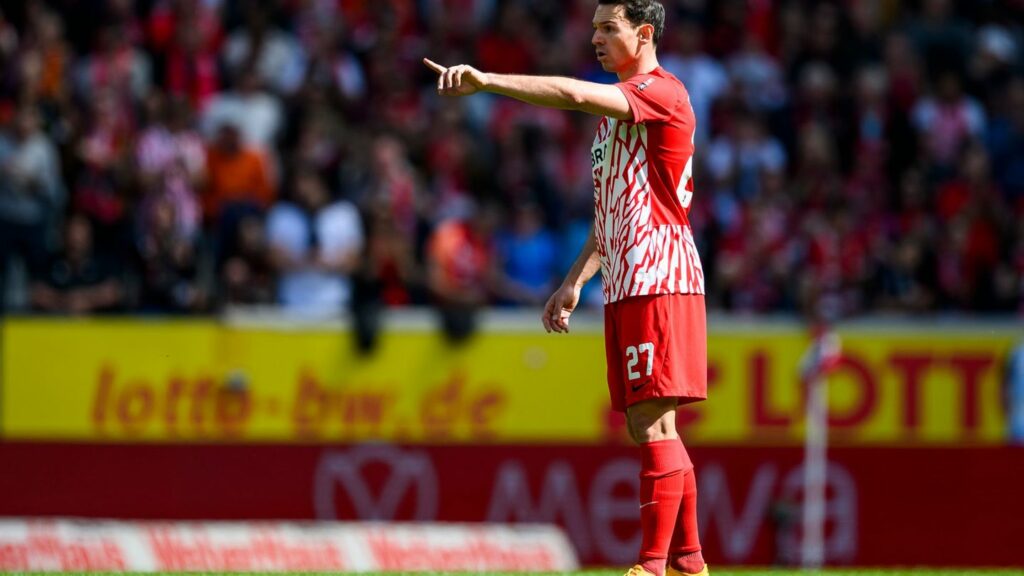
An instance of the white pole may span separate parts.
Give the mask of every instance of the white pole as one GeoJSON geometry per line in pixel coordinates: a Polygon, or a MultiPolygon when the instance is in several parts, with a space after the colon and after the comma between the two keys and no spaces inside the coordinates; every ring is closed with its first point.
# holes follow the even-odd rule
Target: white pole
{"type": "Polygon", "coordinates": [[[815,569],[825,564],[825,536],[828,430],[828,397],[827,374],[836,364],[840,357],[840,342],[838,336],[826,328],[820,326],[802,364],[802,377],[807,389],[805,424],[804,485],[802,515],[801,563],[804,568],[815,569]]]}
{"type": "Polygon", "coordinates": [[[803,568],[820,568],[824,563],[824,535],[828,431],[827,426],[827,387],[825,378],[818,372],[813,376],[808,384],[808,394],[806,412],[805,448],[804,463],[804,499],[802,511],[803,515],[802,564],[803,568]]]}

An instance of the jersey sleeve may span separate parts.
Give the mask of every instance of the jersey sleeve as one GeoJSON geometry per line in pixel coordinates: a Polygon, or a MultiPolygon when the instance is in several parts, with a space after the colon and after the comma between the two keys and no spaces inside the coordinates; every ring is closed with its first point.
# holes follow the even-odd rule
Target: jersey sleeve
{"type": "Polygon", "coordinates": [[[633,118],[632,123],[667,121],[671,118],[681,95],[677,87],[667,79],[651,75],[642,75],[631,78],[626,81],[615,84],[623,93],[628,100],[633,118]]]}

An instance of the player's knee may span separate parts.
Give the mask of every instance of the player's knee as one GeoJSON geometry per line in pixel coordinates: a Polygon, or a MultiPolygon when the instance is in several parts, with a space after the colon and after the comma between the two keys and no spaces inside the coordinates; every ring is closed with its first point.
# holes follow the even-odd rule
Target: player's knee
{"type": "Polygon", "coordinates": [[[658,399],[641,402],[630,407],[627,411],[627,425],[631,438],[638,444],[668,439],[677,437],[675,427],[675,411],[676,403],[674,399],[658,399]]]}
{"type": "Polygon", "coordinates": [[[646,421],[640,421],[630,426],[632,440],[637,444],[641,444],[658,441],[674,437],[674,433],[671,433],[662,426],[658,422],[650,423],[646,421]]]}

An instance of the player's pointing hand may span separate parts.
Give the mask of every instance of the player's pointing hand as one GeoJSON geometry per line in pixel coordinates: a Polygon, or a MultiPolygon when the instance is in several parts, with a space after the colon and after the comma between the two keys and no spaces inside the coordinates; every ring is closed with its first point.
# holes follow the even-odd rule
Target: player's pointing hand
{"type": "Polygon", "coordinates": [[[424,57],[423,63],[429,68],[438,74],[437,88],[438,94],[449,96],[462,96],[474,94],[485,87],[487,80],[486,74],[468,65],[457,65],[449,67],[442,66],[424,57]]]}

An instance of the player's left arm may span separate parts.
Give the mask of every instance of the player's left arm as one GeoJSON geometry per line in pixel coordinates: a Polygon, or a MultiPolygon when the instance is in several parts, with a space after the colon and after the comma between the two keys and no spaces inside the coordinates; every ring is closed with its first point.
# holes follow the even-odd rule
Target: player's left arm
{"type": "Polygon", "coordinates": [[[424,64],[438,73],[438,93],[444,95],[469,95],[482,90],[514,98],[535,105],[559,109],[576,110],[599,116],[606,116],[621,120],[631,120],[633,116],[629,101],[617,86],[584,81],[567,77],[518,75],[486,73],[467,65],[444,67],[424,57],[424,64]]]}

